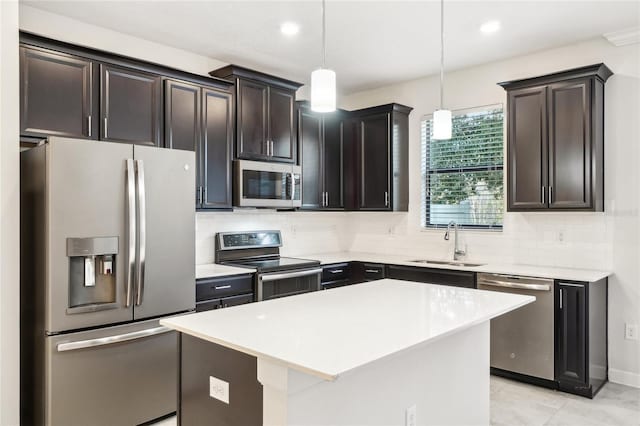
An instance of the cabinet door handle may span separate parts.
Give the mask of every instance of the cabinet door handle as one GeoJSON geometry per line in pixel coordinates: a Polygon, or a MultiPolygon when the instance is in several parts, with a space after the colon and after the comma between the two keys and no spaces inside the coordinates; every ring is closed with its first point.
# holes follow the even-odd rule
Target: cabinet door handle
{"type": "Polygon", "coordinates": [[[541,203],[544,204],[545,204],[545,186],[542,186],[541,189],[541,203]]]}
{"type": "Polygon", "coordinates": [[[272,139],[270,142],[270,148],[271,154],[269,155],[274,156],[274,143],[272,139]]]}
{"type": "Polygon", "coordinates": [[[325,192],[326,201],[325,202],[325,206],[327,206],[328,208],[329,202],[329,196],[328,192],[325,192]]]}
{"type": "Polygon", "coordinates": [[[91,137],[92,135],[92,117],[90,114],[87,118],[88,126],[88,136],[91,137]]]}
{"type": "Polygon", "coordinates": [[[333,274],[343,273],[345,271],[342,269],[338,269],[334,270],[331,270],[329,271],[332,275],[333,274]]]}
{"type": "Polygon", "coordinates": [[[215,286],[215,290],[227,289],[231,288],[231,285],[223,285],[219,286],[215,286]]]}
{"type": "Polygon", "coordinates": [[[380,273],[380,271],[375,269],[365,269],[365,272],[368,273],[376,273],[376,274],[380,273]]]}
{"type": "Polygon", "coordinates": [[[104,119],[104,136],[106,140],[108,137],[108,119],[106,116],[104,119]]]}
{"type": "Polygon", "coordinates": [[[553,197],[552,186],[549,186],[549,204],[553,203],[553,197]]]}
{"type": "Polygon", "coordinates": [[[585,286],[580,284],[564,283],[564,282],[559,285],[563,286],[574,287],[580,288],[582,288],[585,286]]]}
{"type": "Polygon", "coordinates": [[[388,207],[389,205],[389,195],[388,191],[385,191],[385,206],[388,207]]]}
{"type": "Polygon", "coordinates": [[[559,294],[559,309],[563,309],[563,298],[562,293],[563,295],[563,291],[564,290],[560,289],[559,294]]]}

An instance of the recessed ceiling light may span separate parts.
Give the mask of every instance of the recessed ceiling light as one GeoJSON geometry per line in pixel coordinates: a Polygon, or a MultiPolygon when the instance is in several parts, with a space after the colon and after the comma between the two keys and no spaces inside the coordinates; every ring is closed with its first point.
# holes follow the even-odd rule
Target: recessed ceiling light
{"type": "Polygon", "coordinates": [[[291,36],[296,35],[299,31],[300,28],[298,24],[294,22],[284,22],[280,27],[281,33],[287,36],[291,36]]]}
{"type": "Polygon", "coordinates": [[[500,21],[495,20],[491,20],[491,21],[486,22],[481,25],[480,30],[483,33],[488,34],[496,32],[500,30],[501,26],[501,25],[500,21]]]}

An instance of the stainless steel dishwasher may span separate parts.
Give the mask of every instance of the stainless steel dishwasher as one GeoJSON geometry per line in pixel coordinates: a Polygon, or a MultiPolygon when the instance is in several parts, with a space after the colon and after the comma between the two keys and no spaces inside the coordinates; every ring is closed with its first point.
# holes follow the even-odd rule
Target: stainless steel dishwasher
{"type": "Polygon", "coordinates": [[[490,361],[491,367],[554,381],[554,280],[547,279],[496,274],[478,273],[477,278],[478,289],[532,296],[536,296],[536,301],[506,314],[491,320],[490,329],[490,361]]]}

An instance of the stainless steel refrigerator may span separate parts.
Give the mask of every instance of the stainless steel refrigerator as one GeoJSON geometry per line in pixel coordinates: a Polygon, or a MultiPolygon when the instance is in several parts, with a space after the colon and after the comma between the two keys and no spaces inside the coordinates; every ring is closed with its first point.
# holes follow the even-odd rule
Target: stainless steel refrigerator
{"type": "Polygon", "coordinates": [[[136,425],[176,411],[178,353],[177,334],[159,325],[159,317],[195,310],[195,211],[194,207],[195,155],[191,152],[135,145],[53,137],[46,143],[21,153],[21,403],[22,425],[136,425]]]}

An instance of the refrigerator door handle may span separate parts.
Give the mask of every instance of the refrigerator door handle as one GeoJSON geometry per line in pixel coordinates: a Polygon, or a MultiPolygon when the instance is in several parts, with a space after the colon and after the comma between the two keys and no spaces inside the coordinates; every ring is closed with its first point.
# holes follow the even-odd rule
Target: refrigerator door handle
{"type": "Polygon", "coordinates": [[[57,344],[57,351],[62,352],[82,349],[124,342],[152,336],[165,333],[172,331],[170,328],[163,326],[117,335],[93,339],[61,343],[57,344]]]}
{"type": "Polygon", "coordinates": [[[126,276],[126,295],[125,306],[130,308],[132,301],[131,297],[133,282],[135,278],[136,244],[136,232],[137,234],[136,223],[135,178],[134,163],[134,159],[126,159],[127,191],[127,233],[128,255],[128,262],[126,276]]]}
{"type": "Polygon", "coordinates": [[[145,187],[144,166],[142,160],[136,160],[137,193],[138,213],[138,252],[136,272],[137,272],[136,306],[142,305],[145,280],[146,235],[146,202],[145,187]]]}

